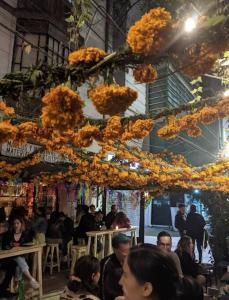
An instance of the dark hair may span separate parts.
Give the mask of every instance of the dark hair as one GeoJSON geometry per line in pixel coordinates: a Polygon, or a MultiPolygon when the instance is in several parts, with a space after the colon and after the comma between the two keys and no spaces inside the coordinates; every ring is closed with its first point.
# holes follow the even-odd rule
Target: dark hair
{"type": "Polygon", "coordinates": [[[58,211],[53,211],[50,216],[50,221],[52,222],[56,222],[59,218],[60,215],[58,211]]]}
{"type": "Polygon", "coordinates": [[[116,206],[118,205],[114,204],[111,206],[111,210],[115,208],[116,208],[116,206]]]}
{"type": "Polygon", "coordinates": [[[122,244],[126,244],[130,243],[130,241],[129,237],[124,234],[120,233],[118,234],[113,236],[112,241],[112,246],[114,249],[118,249],[121,243],[122,244]]]}
{"type": "Polygon", "coordinates": [[[176,300],[176,288],[179,281],[179,276],[175,265],[171,258],[164,252],[157,247],[152,245],[148,245],[144,246],[144,244],[139,247],[132,248],[128,256],[127,262],[131,272],[139,283],[142,284],[149,282],[153,285],[153,294],[157,296],[161,300],[176,300]]]}
{"type": "Polygon", "coordinates": [[[60,212],[59,214],[59,218],[63,218],[64,217],[65,219],[66,216],[64,212],[60,212]]]}
{"type": "Polygon", "coordinates": [[[182,237],[181,237],[177,245],[177,249],[176,251],[180,257],[181,255],[182,257],[182,253],[186,251],[187,251],[187,249],[189,246],[191,241],[192,241],[191,237],[190,237],[186,235],[182,237]]]}
{"type": "Polygon", "coordinates": [[[46,218],[46,212],[44,207],[38,207],[36,210],[36,212],[38,215],[43,217],[46,218]]]}
{"type": "Polygon", "coordinates": [[[190,210],[190,212],[195,213],[196,211],[196,206],[195,205],[191,205],[190,210]]]}
{"type": "Polygon", "coordinates": [[[100,272],[100,265],[99,260],[95,257],[88,255],[86,256],[80,257],[76,263],[74,272],[74,276],[78,277],[81,281],[80,282],[75,280],[69,281],[68,286],[69,290],[74,292],[75,293],[81,291],[92,293],[92,294],[97,295],[98,293],[97,287],[93,284],[93,280],[92,278],[93,274],[100,272]]]}
{"type": "Polygon", "coordinates": [[[15,216],[10,225],[10,231],[12,231],[13,233],[14,229],[14,221],[17,220],[21,223],[22,231],[25,231],[26,229],[25,219],[21,216],[17,215],[19,216],[15,216]]]}
{"type": "Polygon", "coordinates": [[[172,240],[171,235],[166,231],[162,231],[158,233],[157,238],[157,245],[160,241],[160,238],[163,237],[169,237],[170,239],[171,240],[172,240]]]}
{"type": "Polygon", "coordinates": [[[184,205],[186,204],[180,203],[178,204],[178,208],[182,208],[186,206],[184,205]]]}
{"type": "Polygon", "coordinates": [[[92,204],[88,207],[91,209],[91,208],[95,208],[95,206],[96,205],[92,204]]]}

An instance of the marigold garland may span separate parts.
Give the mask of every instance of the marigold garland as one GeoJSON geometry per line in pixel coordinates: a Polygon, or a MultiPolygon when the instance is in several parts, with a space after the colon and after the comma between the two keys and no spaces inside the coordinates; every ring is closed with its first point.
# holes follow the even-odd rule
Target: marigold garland
{"type": "Polygon", "coordinates": [[[83,48],[73,52],[69,54],[68,60],[70,65],[76,65],[82,62],[86,63],[97,62],[99,61],[106,56],[106,54],[102,49],[90,47],[88,48],[83,48]]]}
{"type": "Polygon", "coordinates": [[[133,71],[133,76],[134,74],[135,81],[142,83],[148,83],[152,82],[156,80],[158,75],[157,74],[157,70],[150,64],[146,65],[144,65],[137,68],[133,71]]]}
{"type": "Polygon", "coordinates": [[[219,119],[226,117],[229,113],[229,97],[225,97],[225,98],[212,107],[205,107],[201,109],[197,112],[190,115],[186,115],[180,118],[176,118],[176,116],[169,116],[167,119],[167,124],[159,129],[157,132],[158,136],[162,138],[169,139],[175,138],[181,131],[187,131],[188,136],[195,137],[201,135],[201,129],[196,124],[200,123],[209,125],[219,119]]]}
{"type": "Polygon", "coordinates": [[[84,104],[79,95],[69,88],[65,86],[60,85],[53,89],[42,98],[43,103],[46,104],[42,109],[42,113],[41,118],[42,122],[42,126],[48,128],[54,128],[60,131],[65,131],[69,129],[73,129],[80,126],[84,118],[82,109],[84,104]]]}
{"type": "Polygon", "coordinates": [[[125,112],[128,108],[137,98],[137,92],[128,87],[124,86],[112,85],[103,84],[98,86],[94,89],[89,90],[88,94],[98,112],[104,115],[106,114],[111,116],[125,112]]]}
{"type": "Polygon", "coordinates": [[[142,120],[130,121],[125,127],[125,131],[122,135],[121,140],[126,141],[124,140],[137,139],[141,139],[148,135],[151,130],[152,130],[153,126],[153,121],[150,119],[145,119],[147,120],[142,120]]]}
{"type": "Polygon", "coordinates": [[[13,115],[15,113],[14,108],[10,107],[9,107],[2,101],[0,101],[0,111],[2,111],[7,115],[13,115]]]}
{"type": "Polygon", "coordinates": [[[106,139],[116,139],[120,137],[122,133],[123,129],[121,122],[121,117],[117,116],[114,116],[108,119],[110,120],[107,121],[107,125],[105,129],[103,130],[103,134],[106,139]]]}
{"type": "Polygon", "coordinates": [[[9,122],[11,121],[2,121],[4,122],[0,122],[0,144],[1,144],[5,143],[11,140],[14,140],[18,131],[18,129],[9,122]]]}
{"type": "Polygon", "coordinates": [[[95,139],[99,138],[100,134],[100,131],[98,127],[97,126],[87,125],[78,130],[80,131],[74,135],[73,136],[73,144],[78,147],[88,147],[92,144],[93,140],[93,138],[95,139]]]}
{"type": "Polygon", "coordinates": [[[156,54],[157,52],[162,50],[167,42],[167,34],[169,30],[169,26],[171,19],[171,14],[163,8],[159,7],[151,10],[147,13],[129,29],[127,40],[131,48],[134,53],[142,53],[148,55],[156,54]]]}

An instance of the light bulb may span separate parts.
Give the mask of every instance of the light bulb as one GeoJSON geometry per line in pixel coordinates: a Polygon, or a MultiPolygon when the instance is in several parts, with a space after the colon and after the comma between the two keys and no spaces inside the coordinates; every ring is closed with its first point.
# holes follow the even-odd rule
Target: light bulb
{"type": "Polygon", "coordinates": [[[184,30],[188,33],[192,32],[196,27],[197,26],[197,22],[195,18],[191,17],[189,17],[185,22],[184,26],[184,30]]]}

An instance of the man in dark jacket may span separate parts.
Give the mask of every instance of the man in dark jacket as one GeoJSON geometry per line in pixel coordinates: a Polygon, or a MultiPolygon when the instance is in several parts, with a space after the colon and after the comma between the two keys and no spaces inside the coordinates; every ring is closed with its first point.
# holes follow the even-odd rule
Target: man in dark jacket
{"type": "Polygon", "coordinates": [[[111,211],[109,212],[105,218],[105,224],[107,229],[110,229],[112,224],[114,220],[116,215],[117,215],[118,210],[116,205],[112,205],[111,207],[111,211]]]}
{"type": "Polygon", "coordinates": [[[130,239],[124,234],[121,233],[114,236],[112,240],[112,245],[114,252],[113,254],[109,256],[104,258],[101,262],[101,266],[100,289],[100,298],[103,300],[113,300],[117,297],[123,295],[122,287],[119,284],[122,274],[122,267],[124,260],[128,254],[130,249],[130,239]]]}
{"type": "Polygon", "coordinates": [[[185,235],[186,231],[185,233],[186,228],[185,213],[185,205],[181,203],[181,204],[178,205],[179,210],[178,211],[175,218],[175,226],[178,230],[180,234],[181,238],[184,234],[185,235]]]}
{"type": "Polygon", "coordinates": [[[195,240],[197,243],[197,247],[199,255],[199,261],[201,264],[202,258],[202,248],[204,232],[204,227],[206,224],[206,223],[202,215],[196,213],[196,207],[195,205],[191,205],[190,209],[190,213],[187,216],[186,222],[187,234],[189,236],[192,238],[194,247],[193,247],[195,250],[195,240]]]}

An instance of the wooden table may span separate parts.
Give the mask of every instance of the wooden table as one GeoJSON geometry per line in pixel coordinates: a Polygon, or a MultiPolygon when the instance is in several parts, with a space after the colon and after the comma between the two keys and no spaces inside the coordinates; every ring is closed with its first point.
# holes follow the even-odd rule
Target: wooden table
{"type": "Polygon", "coordinates": [[[112,246],[112,238],[114,234],[130,232],[131,234],[131,245],[136,245],[137,243],[136,230],[137,232],[138,227],[134,226],[130,228],[124,228],[108,230],[96,231],[91,231],[86,233],[88,237],[87,254],[90,254],[90,251],[92,243],[92,238],[94,238],[93,250],[93,254],[96,258],[98,256],[97,253],[97,249],[98,239],[100,239],[102,244],[102,259],[105,255],[105,240],[107,236],[108,238],[108,251],[107,255],[111,255],[113,251],[112,246]]]}
{"type": "Polygon", "coordinates": [[[36,257],[37,257],[38,273],[37,279],[39,283],[39,299],[42,299],[43,294],[42,279],[42,250],[45,245],[46,244],[38,244],[38,245],[19,247],[15,247],[9,250],[0,250],[0,259],[10,258],[11,257],[18,256],[22,256],[26,254],[34,253],[35,255],[36,253],[38,254],[33,256],[36,257]]]}

